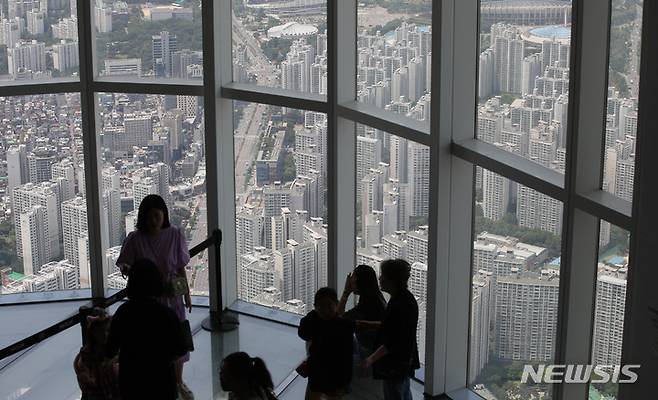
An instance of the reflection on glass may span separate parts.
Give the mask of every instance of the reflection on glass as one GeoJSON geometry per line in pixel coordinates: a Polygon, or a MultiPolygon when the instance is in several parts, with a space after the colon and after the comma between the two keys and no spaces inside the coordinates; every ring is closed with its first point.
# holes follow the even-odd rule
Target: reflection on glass
{"type": "Polygon", "coordinates": [[[303,315],[312,309],[315,290],[327,285],[327,264],[328,260],[326,188],[327,142],[327,119],[325,114],[237,101],[234,103],[235,149],[236,221],[238,284],[238,297],[246,301],[303,315]]]}
{"type": "MultiPolygon", "coordinates": [[[[612,366],[621,364],[626,297],[627,278],[628,276],[629,232],[602,220],[600,225],[599,248],[599,258],[597,268],[594,327],[592,354],[592,364],[612,366]]],[[[590,384],[590,398],[603,398],[613,400],[617,398],[618,384],[610,382],[605,384],[590,384]]],[[[607,372],[612,373],[614,368],[605,368],[607,372]]]]}
{"type": "Polygon", "coordinates": [[[571,0],[550,2],[539,0],[530,0],[522,2],[503,2],[481,1],[480,26],[480,52],[478,70],[477,138],[564,174],[566,156],[571,26],[571,0]]]}
{"type": "MultiPolygon", "coordinates": [[[[115,264],[120,252],[122,242],[126,235],[135,229],[138,208],[141,201],[147,194],[157,194],[163,197],[168,207],[170,222],[184,230],[190,248],[207,238],[206,179],[204,137],[204,118],[201,98],[186,96],[173,96],[107,93],[100,93],[98,97],[98,112],[97,121],[101,151],[98,162],[102,175],[101,188],[103,209],[101,215],[101,222],[108,241],[103,246],[105,253],[103,268],[107,289],[122,289],[127,284],[115,264]]],[[[187,267],[188,279],[193,295],[208,295],[208,275],[207,250],[190,261],[187,267]]]]}
{"type": "Polygon", "coordinates": [[[357,128],[356,191],[357,264],[371,265],[378,273],[381,261],[391,258],[403,258],[411,264],[412,272],[409,284],[409,289],[417,299],[419,307],[419,321],[417,331],[420,361],[424,363],[425,345],[427,267],[429,184],[430,152],[428,147],[368,126],[358,124],[357,128]]]}
{"type": "Polygon", "coordinates": [[[79,70],[78,31],[76,2],[61,1],[50,2],[42,1],[13,1],[4,2],[2,16],[0,16],[0,81],[21,81],[30,80],[42,81],[54,78],[77,76],[79,70]]]}
{"type": "Polygon", "coordinates": [[[233,78],[234,82],[256,84],[261,86],[282,88],[288,90],[319,94],[327,94],[327,45],[326,0],[289,1],[285,0],[263,0],[257,1],[233,0],[233,78]]]}
{"type": "Polygon", "coordinates": [[[357,97],[358,101],[418,120],[429,122],[429,116],[431,101],[431,69],[432,55],[431,51],[432,35],[431,19],[432,15],[431,1],[422,0],[406,3],[400,2],[386,2],[374,4],[358,4],[357,75],[357,97]]]}
{"type": "Polygon", "coordinates": [[[79,93],[62,93],[17,97],[0,97],[0,133],[3,139],[2,150],[2,162],[7,167],[0,183],[2,215],[0,219],[0,293],[5,294],[90,288],[88,253],[84,251],[88,245],[87,211],[84,199],[83,141],[82,137],[79,93]]]}
{"type": "Polygon", "coordinates": [[[543,194],[478,167],[476,188],[472,262],[472,294],[469,347],[469,385],[480,395],[487,399],[551,399],[552,394],[550,385],[520,384],[523,365],[550,364],[554,358],[558,310],[562,208],[562,203],[543,194]]]}
{"type": "Polygon", "coordinates": [[[604,176],[602,186],[603,190],[607,191],[627,201],[632,201],[637,133],[637,120],[639,80],[639,68],[641,48],[642,0],[613,0],[610,31],[609,80],[604,152],[605,160],[604,176]]]}
{"type": "Polygon", "coordinates": [[[187,0],[170,3],[137,1],[127,2],[119,2],[103,0],[91,0],[93,32],[96,42],[95,66],[97,74],[102,77],[149,78],[178,79],[195,80],[200,83],[203,77],[203,66],[201,16],[201,0],[187,0]]]}

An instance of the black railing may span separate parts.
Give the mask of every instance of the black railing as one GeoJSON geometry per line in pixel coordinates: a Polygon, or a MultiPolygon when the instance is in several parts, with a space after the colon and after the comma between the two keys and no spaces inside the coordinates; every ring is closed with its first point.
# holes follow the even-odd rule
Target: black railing
{"type": "MultiPolygon", "coordinates": [[[[15,354],[20,352],[77,324],[81,324],[83,342],[84,342],[86,327],[86,317],[94,307],[107,308],[126,298],[127,290],[123,289],[106,298],[96,299],[92,299],[90,304],[80,307],[79,312],[36,333],[0,350],[0,361],[15,354]]],[[[217,265],[216,272],[216,276],[221,276],[220,265],[220,252],[222,237],[221,230],[216,229],[210,237],[195,246],[189,251],[191,258],[199,254],[214,245],[216,253],[215,261],[217,265]]],[[[221,283],[217,290],[219,298],[220,309],[221,311],[221,283]]]]}

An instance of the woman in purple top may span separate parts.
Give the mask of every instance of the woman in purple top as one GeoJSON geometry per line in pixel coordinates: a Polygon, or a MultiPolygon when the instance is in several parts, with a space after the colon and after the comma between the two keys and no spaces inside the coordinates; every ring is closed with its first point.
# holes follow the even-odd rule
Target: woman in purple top
{"type": "MultiPolygon", "coordinates": [[[[180,229],[170,225],[167,206],[161,196],[151,194],[145,197],[140,204],[137,217],[136,230],[130,233],[123,242],[121,251],[116,263],[123,273],[129,273],[130,266],[136,261],[142,258],[150,260],[159,268],[166,287],[176,277],[186,277],[185,267],[190,259],[186,238],[180,229]]],[[[185,308],[191,312],[192,304],[189,292],[184,295],[165,295],[159,299],[161,303],[171,308],[181,322],[186,321],[185,308]]],[[[184,363],[190,359],[189,352],[176,362],[176,377],[179,391],[183,400],[194,399],[193,394],[182,379],[184,363]]]]}

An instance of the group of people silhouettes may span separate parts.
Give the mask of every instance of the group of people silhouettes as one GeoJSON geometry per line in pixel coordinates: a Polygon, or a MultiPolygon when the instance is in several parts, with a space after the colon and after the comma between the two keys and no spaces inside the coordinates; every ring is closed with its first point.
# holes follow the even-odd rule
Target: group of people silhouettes
{"type": "MultiPolygon", "coordinates": [[[[96,307],[88,317],[84,345],[75,359],[74,366],[83,400],[130,400],[135,399],[192,400],[195,396],[183,381],[183,367],[193,349],[192,336],[186,314],[192,307],[185,267],[190,259],[185,237],[181,230],[170,224],[167,206],[161,196],[149,195],[140,203],[136,227],[125,239],[116,265],[127,278],[127,299],[111,317],[105,310],[96,307]]],[[[314,299],[314,309],[301,320],[297,335],[307,343],[307,358],[297,369],[299,374],[309,379],[305,399],[339,399],[349,393],[355,365],[358,375],[382,380],[384,400],[411,400],[410,378],[419,366],[416,332],[418,317],[418,304],[407,288],[411,268],[406,261],[398,259],[382,261],[378,285],[376,271],[371,266],[359,265],[347,278],[341,299],[334,289],[326,287],[318,289],[314,299]],[[352,309],[346,310],[351,294],[358,295],[358,301],[352,309]],[[387,304],[382,291],[391,296],[387,304]]],[[[222,388],[235,400],[276,400],[272,378],[262,359],[238,351],[223,359],[219,375],[222,388]]]]}
{"type": "Polygon", "coordinates": [[[307,342],[308,357],[298,368],[298,373],[308,377],[306,400],[339,399],[349,392],[353,374],[353,363],[357,360],[359,375],[373,377],[382,381],[384,400],[411,400],[410,380],[415,370],[420,367],[416,337],[418,318],[418,306],[415,298],[407,288],[411,269],[409,263],[400,259],[382,261],[378,286],[375,270],[368,265],[359,265],[347,277],[343,293],[339,301],[336,291],[327,287],[317,290],[314,300],[314,309],[302,319],[297,334],[307,342]],[[346,305],[352,293],[360,298],[353,308],[346,312],[346,305]],[[382,291],[390,294],[390,300],[386,303],[382,291]]]}

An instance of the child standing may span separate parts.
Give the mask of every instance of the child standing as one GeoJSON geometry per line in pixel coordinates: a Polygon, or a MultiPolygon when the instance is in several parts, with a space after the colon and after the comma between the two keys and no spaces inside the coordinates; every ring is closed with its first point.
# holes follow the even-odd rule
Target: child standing
{"type": "Polygon", "coordinates": [[[94,313],[87,318],[87,344],[80,351],[74,361],[74,368],[80,389],[82,393],[82,400],[119,400],[118,373],[117,359],[105,359],[105,351],[111,319],[109,315],[102,309],[94,309],[94,313]]]}
{"type": "Polygon", "coordinates": [[[341,399],[352,380],[352,368],[353,338],[355,330],[354,322],[338,317],[338,300],[336,291],[327,287],[318,290],[314,299],[314,310],[309,313],[301,320],[298,333],[301,338],[309,343],[309,356],[307,360],[308,372],[308,382],[306,396],[306,400],[333,399],[341,399]]]}

